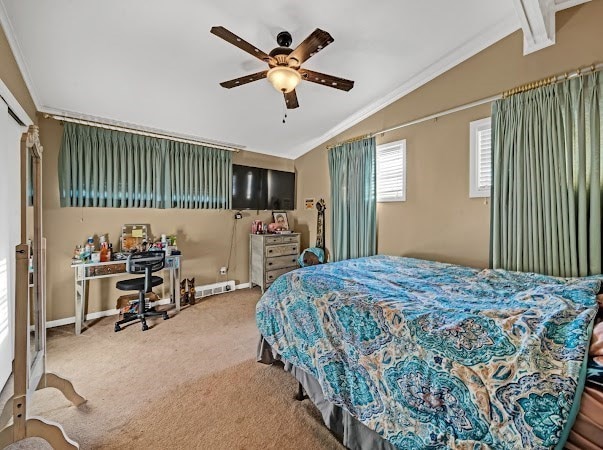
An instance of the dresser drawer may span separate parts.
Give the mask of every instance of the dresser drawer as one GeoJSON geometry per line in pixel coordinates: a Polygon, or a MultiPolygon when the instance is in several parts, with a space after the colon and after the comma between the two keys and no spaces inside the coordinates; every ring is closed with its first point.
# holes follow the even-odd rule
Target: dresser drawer
{"type": "Polygon", "coordinates": [[[271,283],[275,281],[279,276],[294,270],[294,268],[288,267],[290,268],[286,268],[277,270],[273,270],[266,273],[266,283],[271,283]]]}
{"type": "Polygon", "coordinates": [[[282,244],[283,242],[283,237],[279,236],[273,236],[269,237],[265,237],[265,244],[268,245],[282,244]]]}
{"type": "Polygon", "coordinates": [[[298,243],[299,241],[299,236],[297,235],[295,236],[282,236],[283,242],[284,243],[298,243]]]}
{"type": "Polygon", "coordinates": [[[265,255],[268,257],[276,256],[293,255],[297,255],[299,250],[299,244],[285,244],[281,245],[266,246],[265,250],[265,255]]]}
{"type": "Polygon", "coordinates": [[[287,267],[293,267],[297,268],[297,254],[291,255],[266,258],[266,262],[265,266],[267,271],[278,269],[281,269],[287,267]]]}

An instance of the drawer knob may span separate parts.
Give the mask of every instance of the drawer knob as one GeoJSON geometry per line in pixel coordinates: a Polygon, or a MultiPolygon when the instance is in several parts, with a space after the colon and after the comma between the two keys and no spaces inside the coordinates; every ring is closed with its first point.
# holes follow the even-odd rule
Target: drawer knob
{"type": "Polygon", "coordinates": [[[269,265],[273,265],[273,263],[271,262],[269,263],[267,264],[269,265]]]}

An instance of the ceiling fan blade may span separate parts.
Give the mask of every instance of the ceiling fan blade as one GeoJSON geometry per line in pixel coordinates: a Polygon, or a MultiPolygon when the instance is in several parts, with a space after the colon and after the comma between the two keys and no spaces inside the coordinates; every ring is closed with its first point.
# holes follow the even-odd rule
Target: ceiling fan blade
{"type": "Polygon", "coordinates": [[[210,32],[246,52],[261,60],[270,64],[276,65],[276,60],[267,54],[228,30],[221,26],[215,26],[211,28],[210,32]]]}
{"type": "Polygon", "coordinates": [[[228,89],[243,85],[248,83],[266,78],[268,70],[252,74],[241,77],[223,82],[220,83],[221,86],[228,89]]]}
{"type": "Polygon", "coordinates": [[[294,109],[299,107],[298,99],[297,98],[296,91],[294,90],[289,93],[284,93],[285,102],[287,107],[287,109],[294,109]]]}
{"type": "Polygon", "coordinates": [[[288,57],[289,62],[293,59],[297,61],[290,64],[293,66],[298,67],[315,54],[323,49],[328,45],[333,42],[333,39],[329,33],[318,28],[313,32],[302,42],[295,49],[288,57]]]}
{"type": "Polygon", "coordinates": [[[341,78],[330,75],[320,73],[305,69],[299,69],[300,74],[302,75],[302,79],[325,86],[342,90],[347,91],[351,90],[354,86],[354,81],[341,78]]]}

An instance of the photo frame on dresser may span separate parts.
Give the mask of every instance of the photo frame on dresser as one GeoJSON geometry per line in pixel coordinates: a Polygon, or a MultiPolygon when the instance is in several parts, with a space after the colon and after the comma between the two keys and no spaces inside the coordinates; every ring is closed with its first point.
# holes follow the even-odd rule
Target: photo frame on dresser
{"type": "Polygon", "coordinates": [[[272,212],[273,218],[273,222],[277,224],[280,228],[281,230],[285,230],[288,231],[289,229],[289,224],[288,220],[287,213],[286,211],[274,211],[272,212]]]}

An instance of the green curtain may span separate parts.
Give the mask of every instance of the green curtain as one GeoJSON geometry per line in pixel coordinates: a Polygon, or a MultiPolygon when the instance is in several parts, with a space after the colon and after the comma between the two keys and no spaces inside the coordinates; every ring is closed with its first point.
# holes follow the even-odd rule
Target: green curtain
{"type": "Polygon", "coordinates": [[[542,273],[557,276],[584,276],[601,273],[601,221],[603,174],[601,157],[603,124],[601,113],[603,109],[602,83],[599,72],[558,83],[497,101],[493,106],[493,164],[494,170],[492,194],[492,264],[494,268],[542,273]]]}
{"type": "Polygon", "coordinates": [[[336,261],[373,255],[376,253],[376,147],[374,138],[368,138],[362,140],[343,144],[329,150],[328,156],[331,185],[332,251],[333,260],[336,261]]]}
{"type": "Polygon", "coordinates": [[[222,209],[230,209],[232,172],[231,151],[218,149],[72,123],[65,123],[62,143],[59,156],[59,185],[61,206],[90,207],[222,209]]]}

